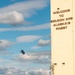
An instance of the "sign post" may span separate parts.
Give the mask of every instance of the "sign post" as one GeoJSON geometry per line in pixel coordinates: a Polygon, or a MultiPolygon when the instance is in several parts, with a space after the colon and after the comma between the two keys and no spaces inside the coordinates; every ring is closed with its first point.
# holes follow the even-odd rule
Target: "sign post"
{"type": "Polygon", "coordinates": [[[74,67],[75,62],[74,64],[75,56],[75,24],[74,26],[75,22],[75,17],[74,19],[75,15],[75,9],[74,11],[75,3],[74,5],[75,1],[73,0],[51,0],[51,41],[52,51],[51,49],[52,53],[52,61],[51,65],[53,66],[52,69],[52,75],[74,75],[74,68],[75,66],[74,67]]]}

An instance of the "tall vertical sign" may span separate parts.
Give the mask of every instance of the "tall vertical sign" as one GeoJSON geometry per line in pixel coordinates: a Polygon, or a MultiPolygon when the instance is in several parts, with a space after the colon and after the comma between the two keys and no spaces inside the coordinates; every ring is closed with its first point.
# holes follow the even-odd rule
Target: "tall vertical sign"
{"type": "Polygon", "coordinates": [[[74,17],[73,12],[74,12],[73,7],[73,0],[51,0],[51,37],[52,41],[51,39],[52,51],[52,75],[74,75],[74,28],[75,26],[73,26],[74,22],[73,24],[73,15],[74,17]]]}

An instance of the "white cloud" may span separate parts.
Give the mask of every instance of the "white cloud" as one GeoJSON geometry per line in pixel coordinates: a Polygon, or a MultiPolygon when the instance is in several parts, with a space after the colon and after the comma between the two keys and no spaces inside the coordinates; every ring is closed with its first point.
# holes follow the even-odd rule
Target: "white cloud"
{"type": "Polygon", "coordinates": [[[21,36],[16,39],[18,43],[19,42],[31,42],[40,38],[41,38],[41,36],[33,35],[29,35],[25,36],[21,36]]]}
{"type": "Polygon", "coordinates": [[[46,69],[47,67],[51,67],[47,65],[50,64],[50,60],[49,62],[50,58],[50,53],[48,52],[37,52],[29,53],[29,52],[25,54],[27,55],[23,55],[15,56],[16,60],[1,59],[0,60],[0,65],[1,63],[0,68],[0,75],[39,75],[37,74],[42,73],[42,75],[51,75],[49,74],[50,70],[46,69]],[[35,66],[35,68],[32,64],[32,67],[30,63],[33,63],[31,62],[36,63],[40,63],[38,65],[40,66],[38,67],[35,66]],[[44,68],[42,67],[43,65],[44,67],[44,68]],[[44,65],[45,63],[45,67],[44,65]]]}
{"type": "Polygon", "coordinates": [[[33,54],[27,54],[23,55],[21,54],[15,59],[23,62],[28,62],[29,61],[34,63],[43,64],[49,64],[50,62],[50,55],[39,55],[40,53],[38,55],[36,54],[37,55],[33,54]]]}
{"type": "Polygon", "coordinates": [[[50,44],[50,40],[44,40],[40,39],[38,42],[38,46],[46,46],[50,44]]]}
{"type": "Polygon", "coordinates": [[[0,8],[0,13],[9,12],[16,11],[24,15],[25,17],[26,18],[27,18],[33,15],[34,14],[36,14],[36,10],[39,10],[44,8],[48,6],[49,4],[49,0],[29,0],[27,1],[19,2],[9,5],[5,7],[0,8]]]}
{"type": "Polygon", "coordinates": [[[0,14],[0,23],[9,24],[15,25],[20,24],[22,24],[24,21],[23,15],[15,11],[11,12],[9,12],[0,14]]]}
{"type": "MultiPolygon", "coordinates": [[[[21,24],[27,24],[30,23],[26,21],[26,18],[29,18],[34,15],[37,14],[37,10],[43,9],[44,8],[48,6],[49,4],[49,0],[26,0],[28,1],[17,2],[13,4],[11,4],[7,6],[0,8],[0,25],[2,23],[16,25],[21,24]],[[25,19],[25,22],[24,21],[25,19]],[[24,22],[24,23],[23,23],[23,22],[24,22]]],[[[7,29],[6,28],[6,30],[7,30],[7,29]]],[[[9,30],[10,30],[10,29],[9,28],[9,30]]]]}
{"type": "Polygon", "coordinates": [[[0,32],[9,31],[32,31],[39,30],[50,29],[50,23],[45,23],[47,24],[42,24],[33,26],[25,27],[21,27],[9,28],[0,28],[0,32]]]}
{"type": "Polygon", "coordinates": [[[44,70],[40,68],[41,69],[33,70],[26,72],[26,75],[50,75],[50,70],[44,70]]]}
{"type": "Polygon", "coordinates": [[[14,68],[10,67],[12,68],[0,67],[0,74],[3,75],[25,75],[25,72],[19,69],[14,68]]]}
{"type": "Polygon", "coordinates": [[[40,48],[40,46],[34,46],[30,49],[36,49],[40,48]]]}
{"type": "Polygon", "coordinates": [[[9,41],[7,40],[6,40],[0,40],[0,50],[5,50],[13,44],[9,41]]]}
{"type": "MultiPolygon", "coordinates": [[[[0,67],[13,67],[23,69],[27,70],[26,69],[24,66],[28,66],[28,63],[24,63],[26,64],[16,61],[15,62],[12,58],[11,59],[12,55],[9,54],[10,59],[2,58],[0,58],[0,67]],[[23,66],[22,67],[22,65],[23,65],[23,66]]],[[[3,57],[5,55],[4,53],[3,57]]],[[[15,56],[13,56],[13,57],[14,57],[15,56]]]]}
{"type": "Polygon", "coordinates": [[[17,69],[13,67],[14,68],[10,67],[12,68],[0,67],[0,75],[36,75],[40,74],[45,75],[50,75],[50,70],[41,69],[40,67],[40,69],[30,70],[26,71],[19,69],[17,69]]]}
{"type": "Polygon", "coordinates": [[[31,47],[31,49],[37,49],[41,47],[50,45],[50,40],[43,40],[41,39],[37,42],[39,43],[35,46],[31,47]]]}

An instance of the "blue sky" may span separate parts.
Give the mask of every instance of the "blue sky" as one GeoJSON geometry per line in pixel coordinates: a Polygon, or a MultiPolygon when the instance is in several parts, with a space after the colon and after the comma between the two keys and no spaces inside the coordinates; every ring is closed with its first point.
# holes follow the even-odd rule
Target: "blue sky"
{"type": "MultiPolygon", "coordinates": [[[[27,74],[25,73],[24,75],[28,75],[32,73],[33,72],[34,74],[32,75],[37,75],[37,71],[42,73],[43,75],[46,74],[46,75],[48,74],[47,71],[49,70],[50,62],[50,48],[51,50],[50,43],[50,4],[49,0],[0,0],[0,67],[3,68],[10,69],[11,71],[11,67],[15,67],[13,68],[18,71],[18,69],[27,71],[27,74]],[[22,49],[26,52],[26,55],[22,55],[20,52],[21,48],[22,49]],[[33,70],[31,69],[32,67],[33,69],[33,70]],[[45,69],[46,71],[46,72],[44,71],[45,69]],[[5,62],[7,63],[4,63],[5,62]]],[[[7,75],[9,74],[5,72],[7,71],[2,70],[4,71],[1,70],[2,72],[0,72],[2,75],[7,75]],[[2,73],[3,72],[4,72],[3,74],[2,73]]],[[[19,75],[18,73],[14,74],[14,72],[12,72],[12,74],[17,75],[19,75]]]]}

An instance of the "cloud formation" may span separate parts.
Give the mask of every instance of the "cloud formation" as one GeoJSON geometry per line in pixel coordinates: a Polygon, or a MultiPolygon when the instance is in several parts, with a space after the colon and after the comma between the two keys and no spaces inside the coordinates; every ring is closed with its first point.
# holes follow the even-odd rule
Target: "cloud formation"
{"type": "Polygon", "coordinates": [[[0,40],[0,50],[5,50],[13,44],[9,41],[7,40],[6,40],[0,40]]]}
{"type": "Polygon", "coordinates": [[[0,75],[36,75],[40,74],[45,75],[50,75],[50,71],[49,70],[45,70],[40,68],[41,69],[30,70],[26,71],[12,67],[11,68],[1,67],[0,68],[0,75]]]}
{"type": "Polygon", "coordinates": [[[23,15],[15,11],[11,12],[9,12],[1,14],[0,15],[0,23],[7,24],[15,25],[22,24],[24,21],[23,15]]]}
{"type": "Polygon", "coordinates": [[[32,47],[31,49],[38,49],[38,48],[50,45],[50,40],[43,40],[41,39],[39,40],[37,45],[32,47]]]}
{"type": "Polygon", "coordinates": [[[16,39],[18,43],[19,42],[31,42],[40,38],[41,38],[41,36],[33,35],[29,35],[25,36],[21,36],[16,39]]]}
{"type": "Polygon", "coordinates": [[[49,70],[37,69],[38,70],[32,70],[25,73],[28,75],[50,75],[50,71],[49,70]]]}
{"type": "Polygon", "coordinates": [[[36,46],[38,45],[34,46],[30,49],[36,49],[40,48],[40,46],[36,46]]]}
{"type": "Polygon", "coordinates": [[[16,11],[20,13],[26,18],[28,18],[34,14],[36,14],[36,10],[39,10],[44,8],[48,6],[49,4],[49,0],[26,0],[28,1],[19,2],[9,5],[5,7],[0,8],[0,13],[9,12],[16,11]]]}
{"type": "Polygon", "coordinates": [[[46,46],[50,44],[50,40],[44,40],[40,39],[38,42],[38,46],[46,46]]]}
{"type": "Polygon", "coordinates": [[[43,53],[39,53],[39,54],[38,53],[34,53],[34,54],[25,54],[25,55],[20,54],[20,55],[16,58],[16,60],[22,61],[21,62],[29,62],[29,61],[34,63],[38,63],[38,64],[49,64],[50,63],[50,55],[46,55],[46,52],[44,56],[43,53]],[[38,54],[38,55],[37,55],[38,54]]]}
{"type": "Polygon", "coordinates": [[[25,27],[21,27],[9,28],[0,28],[0,32],[9,31],[35,31],[39,30],[50,29],[50,23],[45,23],[47,24],[42,24],[33,26],[25,27]]]}

